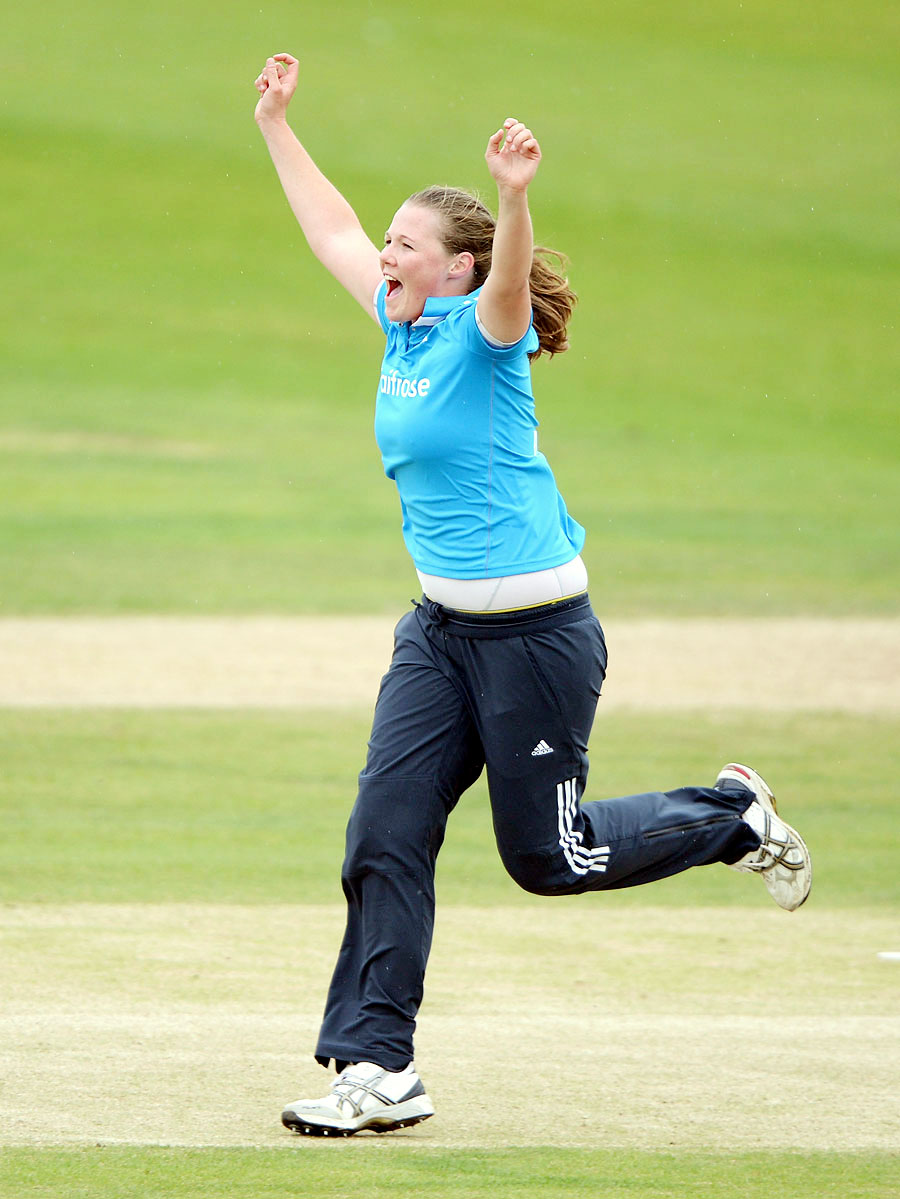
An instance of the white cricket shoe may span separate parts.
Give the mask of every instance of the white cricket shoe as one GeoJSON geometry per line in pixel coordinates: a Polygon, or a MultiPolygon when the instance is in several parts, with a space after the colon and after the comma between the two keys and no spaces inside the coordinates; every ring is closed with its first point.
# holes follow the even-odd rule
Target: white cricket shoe
{"type": "Polygon", "coordinates": [[[743,814],[743,818],[761,838],[761,846],[731,865],[734,870],[761,873],[770,893],[777,904],[785,910],[795,910],[804,903],[809,894],[812,878],[811,860],[806,844],[797,832],[777,815],[775,797],[761,776],[745,765],[731,763],[721,769],[715,785],[718,789],[723,782],[736,783],[754,794],[755,799],[743,814]]]}
{"type": "Polygon", "coordinates": [[[301,1135],[330,1136],[349,1136],[365,1129],[378,1133],[388,1132],[418,1123],[434,1114],[434,1108],[412,1063],[401,1072],[390,1072],[373,1063],[363,1062],[347,1067],[335,1080],[328,1095],[318,1100],[299,1100],[287,1106],[282,1114],[282,1124],[301,1135]]]}

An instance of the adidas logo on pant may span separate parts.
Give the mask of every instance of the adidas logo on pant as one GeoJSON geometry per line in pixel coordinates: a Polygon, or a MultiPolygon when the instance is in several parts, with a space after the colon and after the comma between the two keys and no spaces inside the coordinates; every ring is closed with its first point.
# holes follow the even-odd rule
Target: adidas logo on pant
{"type": "Polygon", "coordinates": [[[531,756],[535,757],[550,754],[552,754],[554,751],[543,738],[534,748],[531,752],[531,756]]]}

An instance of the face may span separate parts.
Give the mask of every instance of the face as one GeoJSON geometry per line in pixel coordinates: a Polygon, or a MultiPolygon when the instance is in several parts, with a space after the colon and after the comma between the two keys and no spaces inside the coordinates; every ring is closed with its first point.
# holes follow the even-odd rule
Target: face
{"type": "Polygon", "coordinates": [[[469,255],[451,255],[444,247],[440,238],[440,217],[433,210],[422,206],[405,203],[397,212],[385,236],[385,245],[380,256],[382,270],[388,284],[386,299],[386,314],[389,320],[397,322],[415,321],[421,316],[428,296],[463,294],[469,289],[467,277],[470,273],[469,255]]]}

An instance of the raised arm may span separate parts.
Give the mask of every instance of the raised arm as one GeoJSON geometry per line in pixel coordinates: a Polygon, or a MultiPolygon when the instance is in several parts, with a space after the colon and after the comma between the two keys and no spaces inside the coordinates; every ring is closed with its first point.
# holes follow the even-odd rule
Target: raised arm
{"type": "Polygon", "coordinates": [[[511,343],[520,339],[527,331],[531,318],[531,298],[529,280],[533,256],[533,233],[527,198],[527,187],[535,175],[541,158],[540,148],[530,129],[514,118],[508,118],[502,127],[489,140],[485,157],[491,174],[498,186],[498,213],[493,245],[491,269],[482,289],[477,305],[479,318],[486,331],[496,340],[511,343]]]}
{"type": "Polygon", "coordinates": [[[289,54],[277,54],[267,59],[266,67],[254,83],[260,95],[255,112],[255,119],[265,140],[286,196],[313,253],[326,268],[376,321],[372,299],[382,275],[378,250],[365,233],[352,207],[319,169],[287,124],[286,111],[297,85],[299,70],[298,60],[289,54]]]}

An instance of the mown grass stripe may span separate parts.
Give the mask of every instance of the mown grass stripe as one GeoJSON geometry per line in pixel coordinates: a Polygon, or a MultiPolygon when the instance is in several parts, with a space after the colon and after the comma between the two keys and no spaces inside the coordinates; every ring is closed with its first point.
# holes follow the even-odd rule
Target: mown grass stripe
{"type": "MultiPolygon", "coordinates": [[[[288,1195],[304,1199],[395,1199],[399,1195],[496,1199],[573,1199],[594,1196],[610,1199],[736,1199],[896,1199],[900,1155],[889,1153],[771,1153],[762,1148],[749,1153],[690,1153],[565,1150],[539,1145],[531,1149],[459,1152],[431,1151],[387,1140],[359,1139],[332,1143],[299,1143],[287,1150],[268,1151],[102,1148],[75,1150],[5,1150],[0,1161],[0,1194],[6,1199],[34,1196],[99,1199],[128,1195],[129,1199],[285,1199],[288,1195]]],[[[537,1140],[547,1136],[546,1130],[535,1129],[537,1140]]]]}

